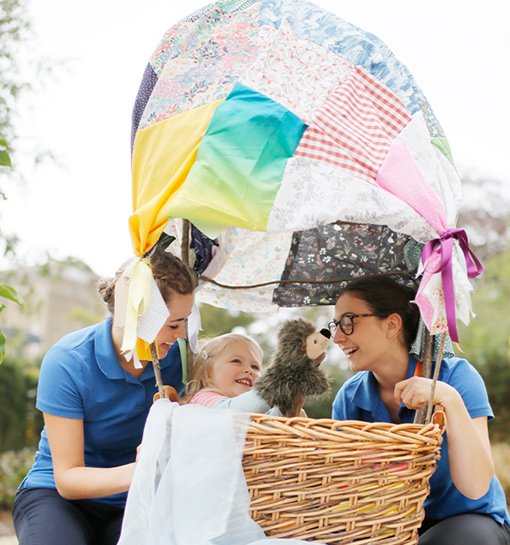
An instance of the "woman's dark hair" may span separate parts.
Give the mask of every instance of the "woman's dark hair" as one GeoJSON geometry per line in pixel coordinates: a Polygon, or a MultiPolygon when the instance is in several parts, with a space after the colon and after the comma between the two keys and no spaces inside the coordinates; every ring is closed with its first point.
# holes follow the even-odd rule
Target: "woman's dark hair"
{"type": "Polygon", "coordinates": [[[394,313],[398,314],[402,318],[403,326],[403,334],[405,344],[409,350],[416,337],[420,316],[419,308],[413,301],[415,294],[414,290],[405,286],[399,284],[390,278],[383,276],[374,276],[361,278],[354,280],[341,290],[338,297],[348,293],[366,302],[370,308],[371,312],[379,318],[383,319],[394,313]]]}
{"type": "MultiPolygon", "coordinates": [[[[174,293],[185,295],[193,293],[196,286],[196,276],[194,272],[178,258],[170,252],[165,251],[162,245],[157,244],[149,256],[149,264],[151,268],[154,279],[163,298],[167,304],[174,293]]],[[[98,281],[98,292],[107,305],[109,311],[113,314],[115,303],[115,285],[117,281],[121,276],[129,262],[129,260],[120,267],[113,278],[103,278],[98,281]]]]}

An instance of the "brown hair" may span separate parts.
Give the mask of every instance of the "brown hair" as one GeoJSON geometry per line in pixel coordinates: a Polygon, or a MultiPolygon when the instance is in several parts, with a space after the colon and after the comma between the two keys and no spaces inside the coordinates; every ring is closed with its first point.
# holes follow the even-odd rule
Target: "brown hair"
{"type": "Polygon", "coordinates": [[[390,314],[395,313],[399,314],[402,320],[403,326],[403,342],[409,350],[416,337],[420,318],[420,312],[418,307],[414,302],[415,290],[397,283],[397,282],[387,277],[381,276],[374,276],[372,277],[363,277],[352,281],[344,288],[339,293],[338,298],[344,294],[349,293],[367,303],[372,313],[376,316],[381,319],[387,318],[390,314]]]}
{"type": "Polygon", "coordinates": [[[194,361],[192,371],[192,379],[186,386],[186,393],[184,401],[189,402],[192,397],[199,391],[210,386],[210,373],[212,364],[217,356],[227,347],[236,342],[242,341],[252,346],[259,355],[262,362],[263,352],[259,344],[252,337],[238,333],[228,333],[213,338],[205,342],[194,361]]]}
{"type": "MultiPolygon", "coordinates": [[[[159,289],[164,300],[168,304],[171,298],[174,293],[185,295],[193,293],[196,286],[196,277],[194,272],[178,258],[171,253],[164,250],[162,246],[158,244],[150,254],[148,259],[148,263],[151,268],[154,279],[159,289]]],[[[109,310],[113,315],[115,303],[115,284],[122,275],[129,262],[129,260],[121,265],[113,278],[101,278],[98,282],[98,291],[100,296],[107,305],[109,310]]]]}

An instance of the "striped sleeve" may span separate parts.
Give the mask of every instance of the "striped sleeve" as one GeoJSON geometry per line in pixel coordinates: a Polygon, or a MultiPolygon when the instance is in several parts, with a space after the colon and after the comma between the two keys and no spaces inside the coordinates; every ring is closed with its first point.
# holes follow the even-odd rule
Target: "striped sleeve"
{"type": "Polygon", "coordinates": [[[221,400],[227,397],[217,392],[212,391],[208,390],[201,390],[195,394],[189,402],[193,404],[198,404],[207,407],[211,408],[215,406],[221,400]]]}

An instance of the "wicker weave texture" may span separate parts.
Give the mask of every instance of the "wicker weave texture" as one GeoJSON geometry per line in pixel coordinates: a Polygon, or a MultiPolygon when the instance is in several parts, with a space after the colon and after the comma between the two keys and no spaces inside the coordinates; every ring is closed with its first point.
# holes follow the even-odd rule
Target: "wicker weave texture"
{"type": "Polygon", "coordinates": [[[244,452],[243,467],[251,498],[251,515],[270,537],[293,538],[329,544],[354,545],[376,544],[381,545],[413,545],[417,543],[417,532],[423,517],[423,503],[429,491],[429,479],[434,470],[439,453],[442,431],[438,425],[371,423],[300,418],[287,419],[262,415],[252,415],[244,452]]]}

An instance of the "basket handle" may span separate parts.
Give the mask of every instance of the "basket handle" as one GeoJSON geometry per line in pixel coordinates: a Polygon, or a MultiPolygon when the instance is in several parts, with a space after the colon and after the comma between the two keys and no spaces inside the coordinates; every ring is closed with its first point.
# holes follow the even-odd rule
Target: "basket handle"
{"type": "Polygon", "coordinates": [[[431,423],[438,425],[441,431],[441,434],[443,434],[446,428],[447,422],[446,412],[445,414],[444,408],[440,403],[434,406],[434,411],[431,418],[431,423]]]}

